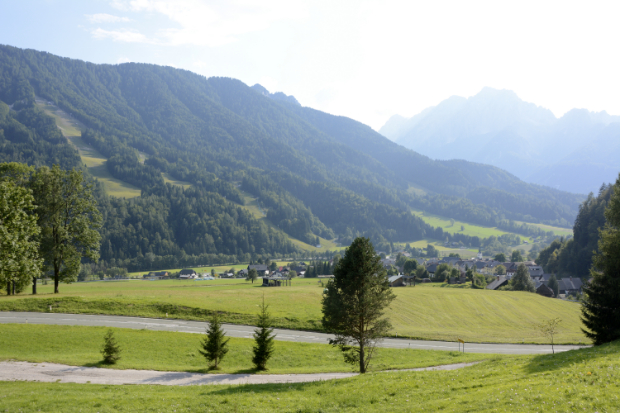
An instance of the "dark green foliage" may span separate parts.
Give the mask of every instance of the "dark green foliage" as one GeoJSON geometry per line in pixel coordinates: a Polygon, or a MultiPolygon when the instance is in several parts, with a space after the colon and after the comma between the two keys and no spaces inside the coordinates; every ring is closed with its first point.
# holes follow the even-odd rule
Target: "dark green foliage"
{"type": "Polygon", "coordinates": [[[450,272],[452,268],[451,266],[445,263],[443,263],[438,265],[434,274],[433,279],[434,282],[442,282],[447,281],[448,277],[450,276],[450,272]]]}
{"type": "Polygon", "coordinates": [[[103,356],[103,362],[107,364],[115,364],[121,358],[120,355],[122,351],[114,336],[113,330],[109,329],[104,337],[104,344],[101,352],[103,356]]]}
{"type": "Polygon", "coordinates": [[[584,287],[585,298],[582,302],[582,321],[585,327],[584,332],[588,338],[592,339],[594,344],[598,345],[620,339],[620,175],[614,186],[610,188],[611,192],[609,203],[605,210],[605,217],[607,221],[600,233],[600,239],[598,243],[599,251],[594,257],[593,267],[591,271],[592,281],[584,287]]]}
{"type": "Polygon", "coordinates": [[[506,255],[503,253],[499,253],[495,255],[494,260],[500,262],[506,262],[506,255]]]}
{"type": "Polygon", "coordinates": [[[535,285],[529,274],[529,272],[525,264],[521,263],[517,268],[517,270],[515,274],[510,281],[510,286],[512,290],[516,291],[520,291],[535,292],[535,285]]]}
{"type": "Polygon", "coordinates": [[[131,200],[110,200],[100,194],[105,229],[102,233],[102,258],[112,266],[122,265],[135,270],[221,262],[238,262],[276,254],[293,254],[298,252],[280,231],[309,243],[316,243],[316,237],[337,238],[344,246],[360,235],[369,237],[379,249],[387,251],[390,243],[430,238],[446,240],[477,248],[482,240],[459,233],[449,234],[428,225],[409,212],[411,207],[484,225],[515,227],[511,230],[533,236],[538,229],[508,221],[512,219],[560,224],[573,220],[580,197],[525,183],[499,169],[460,161],[435,161],[396,145],[361,123],[266,97],[237,80],[225,78],[205,78],[187,71],[145,64],[96,65],[29,50],[0,46],[0,160],[14,160],[37,166],[59,164],[64,170],[81,165],[77,151],[61,136],[53,121],[33,105],[35,95],[51,101],[87,126],[81,138],[109,158],[105,166],[113,176],[142,189],[142,197],[131,200]],[[239,210],[244,202],[238,186],[254,195],[272,227],[239,210]],[[192,191],[163,185],[161,172],[192,184],[192,191]],[[412,195],[409,188],[425,188],[427,195],[412,195]],[[137,152],[147,158],[141,164],[137,152]]]}
{"type": "Polygon", "coordinates": [[[403,273],[409,275],[415,273],[416,269],[417,269],[418,265],[417,261],[413,259],[409,259],[405,261],[403,268],[403,273]]]}
{"type": "Polygon", "coordinates": [[[562,239],[555,240],[545,249],[541,251],[536,261],[547,272],[563,274],[586,278],[592,265],[593,251],[599,251],[599,229],[606,225],[605,210],[610,201],[614,187],[610,185],[602,185],[597,197],[591,194],[580,206],[573,230],[573,238],[568,240],[562,239]]]}
{"type": "Polygon", "coordinates": [[[208,362],[213,363],[212,365],[213,369],[218,369],[218,365],[228,352],[228,345],[229,339],[227,339],[222,328],[222,323],[220,315],[216,312],[214,312],[209,321],[209,325],[206,331],[206,336],[201,343],[201,349],[198,351],[204,356],[208,362]]]}
{"type": "Polygon", "coordinates": [[[384,312],[395,297],[391,290],[384,270],[372,244],[369,239],[360,237],[355,239],[335,268],[334,277],[328,284],[322,300],[323,326],[328,332],[335,334],[335,338],[330,340],[330,344],[337,346],[343,351],[345,361],[352,364],[359,364],[359,373],[365,373],[372,358],[377,342],[385,336],[391,328],[389,320],[384,317],[384,312]]]}
{"type": "Polygon", "coordinates": [[[523,262],[524,260],[522,255],[520,251],[518,250],[513,250],[512,253],[511,258],[511,262],[523,262]]]}
{"type": "Polygon", "coordinates": [[[487,283],[485,276],[483,274],[475,273],[472,277],[472,288],[480,289],[484,289],[486,287],[487,283]]]}
{"type": "Polygon", "coordinates": [[[258,278],[258,274],[256,270],[256,269],[253,268],[248,271],[248,274],[246,278],[246,281],[252,281],[252,284],[258,278]]]}
{"type": "Polygon", "coordinates": [[[268,311],[268,306],[264,304],[264,297],[258,317],[257,328],[253,335],[255,342],[253,349],[253,356],[252,360],[257,370],[267,370],[267,363],[275,351],[274,346],[274,339],[271,316],[268,311]]]}
{"type": "Polygon", "coordinates": [[[552,274],[549,279],[547,285],[549,288],[553,290],[555,297],[557,297],[559,293],[559,284],[555,275],[556,274],[552,274]]]}

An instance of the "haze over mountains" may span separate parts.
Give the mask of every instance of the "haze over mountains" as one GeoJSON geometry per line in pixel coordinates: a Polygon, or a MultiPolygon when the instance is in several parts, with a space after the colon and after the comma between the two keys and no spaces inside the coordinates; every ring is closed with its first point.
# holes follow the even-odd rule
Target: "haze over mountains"
{"type": "Polygon", "coordinates": [[[620,170],[620,116],[612,116],[604,112],[595,113],[582,109],[573,109],[558,119],[548,110],[522,100],[512,91],[485,88],[476,95],[469,98],[454,96],[410,118],[395,115],[378,131],[393,141],[434,159],[460,159],[497,166],[528,182],[544,185],[566,191],[585,194],[598,191],[602,183],[615,181],[620,170]]]}

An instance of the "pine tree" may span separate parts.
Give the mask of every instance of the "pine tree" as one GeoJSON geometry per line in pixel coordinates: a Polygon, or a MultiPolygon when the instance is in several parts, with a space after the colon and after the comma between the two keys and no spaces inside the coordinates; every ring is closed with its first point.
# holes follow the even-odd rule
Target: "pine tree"
{"type": "Polygon", "coordinates": [[[214,313],[209,321],[209,325],[206,331],[206,335],[201,344],[202,349],[198,351],[205,357],[207,361],[213,363],[212,368],[216,370],[219,369],[218,365],[227,353],[229,350],[227,345],[229,341],[226,337],[221,325],[221,318],[217,312],[214,313]]]}
{"type": "Polygon", "coordinates": [[[268,306],[265,306],[264,297],[261,307],[261,311],[258,316],[257,328],[254,333],[255,346],[253,348],[253,358],[252,360],[257,370],[267,370],[266,366],[274,351],[274,339],[271,316],[268,311],[268,306]]]}
{"type": "Polygon", "coordinates": [[[120,358],[121,349],[119,345],[116,341],[113,331],[109,329],[104,337],[104,345],[101,351],[102,355],[103,355],[104,363],[109,364],[115,364],[120,358]]]}
{"type": "Polygon", "coordinates": [[[345,362],[353,364],[359,364],[360,373],[365,373],[372,357],[377,344],[387,333],[391,327],[389,320],[384,317],[384,311],[395,297],[386,278],[386,271],[382,266],[372,244],[368,238],[359,237],[355,239],[338,264],[334,271],[334,278],[328,285],[322,301],[323,325],[327,331],[335,334],[335,339],[330,340],[330,344],[337,346],[343,351],[345,362]]]}
{"type": "Polygon", "coordinates": [[[599,252],[594,257],[593,266],[591,270],[592,280],[584,289],[585,294],[582,303],[582,322],[586,328],[581,330],[592,340],[594,344],[598,345],[620,339],[620,175],[614,186],[610,201],[605,211],[606,223],[600,234],[599,245],[599,252]]]}

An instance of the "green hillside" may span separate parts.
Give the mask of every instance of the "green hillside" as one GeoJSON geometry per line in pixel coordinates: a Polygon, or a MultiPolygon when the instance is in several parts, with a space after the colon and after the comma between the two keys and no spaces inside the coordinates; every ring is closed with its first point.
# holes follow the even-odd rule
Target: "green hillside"
{"type": "Polygon", "coordinates": [[[337,248],[327,240],[338,239],[343,246],[359,235],[370,237],[377,249],[388,250],[391,244],[427,240],[447,240],[477,248],[493,226],[504,232],[515,221],[570,227],[582,196],[528,184],[497,168],[463,162],[437,162],[394,144],[361,123],[266,97],[241,82],[226,78],[205,78],[184,70],[145,64],[98,65],[0,45],[0,161],[19,161],[39,166],[57,163],[66,169],[86,164],[91,174],[101,182],[100,205],[104,212],[101,256],[104,261],[136,270],[156,265],[169,267],[249,260],[274,255],[316,252],[337,248]],[[411,209],[473,225],[464,232],[432,224],[411,213],[411,209]],[[266,216],[258,215],[241,191],[251,196],[266,216]],[[62,138],[56,124],[71,138],[72,146],[62,138]],[[317,236],[322,247],[315,249],[317,236]]]}

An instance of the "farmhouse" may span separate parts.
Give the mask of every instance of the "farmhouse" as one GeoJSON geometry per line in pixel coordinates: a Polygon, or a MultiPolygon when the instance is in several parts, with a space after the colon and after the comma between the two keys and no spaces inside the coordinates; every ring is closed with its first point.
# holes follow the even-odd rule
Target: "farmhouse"
{"type": "Polygon", "coordinates": [[[498,276],[496,280],[495,280],[489,284],[488,284],[486,288],[492,290],[496,290],[499,288],[508,284],[509,278],[505,275],[501,275],[503,276],[498,276]]]}
{"type": "Polygon", "coordinates": [[[157,272],[150,272],[149,274],[144,276],[143,278],[158,279],[168,279],[169,277],[169,273],[166,271],[161,271],[157,272]]]}
{"type": "Polygon", "coordinates": [[[192,269],[182,269],[179,273],[179,279],[181,280],[185,280],[198,278],[198,274],[192,269]]]}
{"type": "Polygon", "coordinates": [[[395,276],[390,276],[388,279],[388,281],[391,287],[404,286],[404,282],[403,275],[393,275],[395,276]]]}
{"type": "Polygon", "coordinates": [[[267,265],[264,265],[260,264],[258,265],[248,265],[247,270],[255,269],[257,272],[259,276],[261,276],[265,275],[265,276],[269,275],[269,269],[267,265]]]}
{"type": "Polygon", "coordinates": [[[580,278],[575,277],[575,278],[572,277],[568,278],[563,278],[558,281],[559,288],[558,289],[559,294],[563,294],[567,295],[572,294],[577,294],[581,292],[582,288],[582,282],[580,278]]]}

